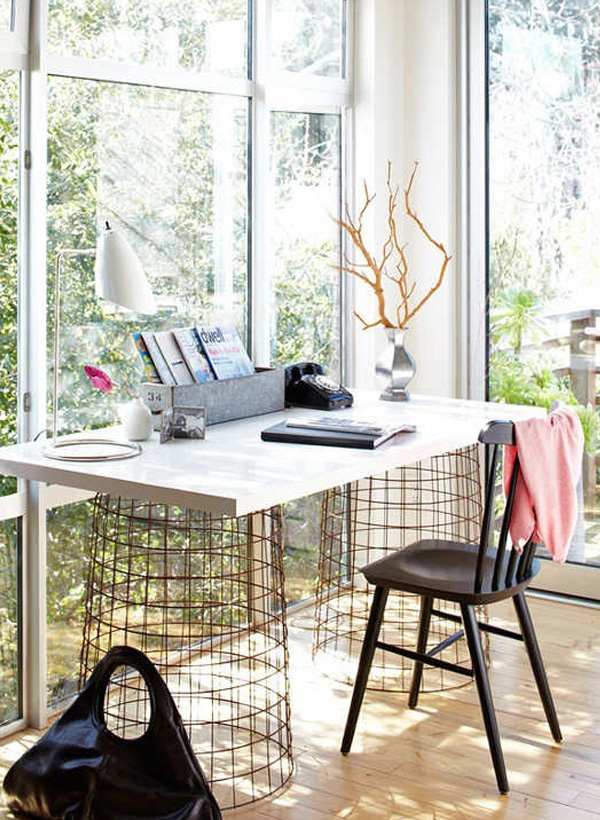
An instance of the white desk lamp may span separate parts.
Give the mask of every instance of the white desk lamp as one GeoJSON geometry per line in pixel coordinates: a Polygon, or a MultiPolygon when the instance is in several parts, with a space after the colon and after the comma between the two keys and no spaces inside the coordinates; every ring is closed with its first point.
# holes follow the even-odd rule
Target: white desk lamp
{"type": "Polygon", "coordinates": [[[157,308],[154,296],[139,259],[125,238],[111,228],[107,221],[105,229],[99,237],[96,249],[62,249],[57,252],[54,294],[54,359],[52,417],[52,442],[44,448],[44,454],[53,459],[77,461],[117,460],[137,456],[142,448],[136,443],[103,438],[83,438],[77,436],[59,441],[57,436],[58,420],[58,386],[61,277],[63,259],[68,256],[96,256],[95,275],[95,288],[98,296],[137,313],[154,314],[157,308]]]}

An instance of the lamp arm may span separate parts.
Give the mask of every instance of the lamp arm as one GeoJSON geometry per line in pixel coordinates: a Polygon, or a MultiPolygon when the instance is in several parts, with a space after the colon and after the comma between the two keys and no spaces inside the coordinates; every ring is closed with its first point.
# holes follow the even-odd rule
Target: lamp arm
{"type": "Polygon", "coordinates": [[[95,256],[97,250],[93,248],[87,248],[83,249],[59,249],[56,254],[54,292],[54,322],[53,345],[54,356],[53,365],[53,385],[52,408],[52,443],[56,448],[58,428],[58,381],[59,359],[60,348],[59,344],[60,314],[60,303],[62,268],[62,263],[64,258],[78,255],[87,256],[95,256]]]}

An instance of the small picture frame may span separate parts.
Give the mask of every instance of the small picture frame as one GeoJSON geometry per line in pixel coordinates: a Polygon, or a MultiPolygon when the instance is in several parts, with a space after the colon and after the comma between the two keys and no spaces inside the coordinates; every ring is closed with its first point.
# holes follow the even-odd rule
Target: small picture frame
{"type": "Polygon", "coordinates": [[[173,438],[205,439],[205,407],[175,406],[172,409],[172,418],[173,438]]]}
{"type": "Polygon", "coordinates": [[[174,439],[173,423],[173,408],[167,408],[161,412],[160,441],[161,445],[174,439]]]}

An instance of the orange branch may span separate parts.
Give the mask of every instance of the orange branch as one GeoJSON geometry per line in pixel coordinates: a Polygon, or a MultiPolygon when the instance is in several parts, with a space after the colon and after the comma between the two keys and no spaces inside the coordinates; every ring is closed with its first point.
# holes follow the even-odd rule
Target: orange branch
{"type": "Polygon", "coordinates": [[[417,283],[409,279],[409,262],[406,252],[406,244],[401,243],[395,214],[399,188],[392,185],[392,163],[388,161],[386,182],[387,194],[387,219],[388,235],[383,243],[380,262],[368,250],[363,239],[363,220],[376,195],[369,193],[367,183],[363,180],[364,202],[354,222],[346,205],[344,219],[334,218],[334,222],[343,229],[364,261],[353,263],[344,254],[344,264],[336,267],[343,272],[357,277],[373,291],[377,301],[378,319],[369,324],[356,311],[355,316],[363,325],[364,329],[381,325],[388,328],[405,327],[410,320],[442,285],[451,256],[447,252],[442,242],[435,240],[426,226],[411,207],[410,198],[419,163],[415,161],[404,195],[405,213],[417,226],[422,236],[441,252],[443,258],[437,278],[426,294],[412,307],[411,302],[417,283]],[[397,286],[399,302],[394,311],[396,324],[387,317],[383,284],[384,276],[397,286]],[[388,263],[393,266],[394,274],[385,269],[388,263]]]}
{"type": "Polygon", "coordinates": [[[356,311],[354,311],[354,315],[363,325],[363,330],[371,328],[383,323],[380,317],[375,321],[371,323],[367,323],[360,314],[356,311]]]}

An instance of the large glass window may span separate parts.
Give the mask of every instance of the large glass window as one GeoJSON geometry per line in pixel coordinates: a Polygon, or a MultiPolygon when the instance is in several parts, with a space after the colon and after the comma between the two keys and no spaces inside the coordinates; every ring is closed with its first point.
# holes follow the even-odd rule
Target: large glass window
{"type": "Polygon", "coordinates": [[[20,569],[20,521],[14,520],[0,521],[0,726],[21,716],[20,680],[20,654],[21,650],[20,631],[21,614],[20,597],[21,574],[20,569]]]}
{"type": "MultiPolygon", "coordinates": [[[[93,258],[83,255],[65,258],[61,299],[60,418],[63,432],[113,420],[118,404],[134,394],[141,379],[141,365],[130,340],[131,331],[211,322],[225,317],[244,333],[247,313],[248,181],[248,103],[243,98],[53,77],[49,81],[48,273],[51,293],[58,249],[92,249],[105,221],[125,232],[141,259],[161,308],[156,318],[107,313],[94,297],[93,258]],[[100,403],[82,368],[86,363],[104,368],[119,387],[100,403]]],[[[48,318],[48,331],[53,332],[53,303],[48,318]]]]}
{"type": "MultiPolygon", "coordinates": [[[[341,196],[341,140],[339,115],[277,111],[272,114],[270,131],[271,147],[270,202],[272,218],[269,239],[271,286],[271,360],[276,366],[306,360],[322,363],[332,378],[339,378],[341,365],[340,336],[340,275],[335,263],[340,259],[340,232],[331,217],[339,212],[341,196]]],[[[316,585],[321,498],[319,494],[285,505],[284,512],[286,524],[284,561],[288,602],[311,598],[316,585]]]]}
{"type": "Polygon", "coordinates": [[[337,0],[273,0],[272,53],[274,66],[281,70],[332,77],[341,77],[344,72],[344,42],[345,4],[337,0]]]}
{"type": "Polygon", "coordinates": [[[587,448],[582,479],[580,523],[569,553],[569,561],[600,564],[597,457],[597,379],[600,336],[600,251],[597,238],[600,227],[600,9],[594,0],[547,0],[543,3],[521,0],[489,0],[489,54],[490,332],[489,380],[491,397],[502,401],[551,406],[557,399],[575,405],[583,422],[587,448]]]}
{"type": "Polygon", "coordinates": [[[332,376],[340,375],[340,275],[334,266],[340,255],[339,229],[331,217],[340,210],[340,117],[335,115],[302,113],[274,112],[271,119],[271,184],[273,217],[270,234],[270,269],[272,273],[271,354],[273,363],[285,364],[300,360],[311,360],[324,364],[332,376]]]}
{"type": "MultiPolygon", "coordinates": [[[[233,323],[260,365],[281,366],[298,359],[319,360],[333,377],[340,375],[340,236],[332,217],[339,217],[342,197],[343,109],[350,99],[350,83],[345,79],[347,0],[274,0],[259,6],[254,0],[197,0],[193,2],[48,0],[46,13],[32,19],[34,52],[27,56],[28,0],[0,4],[0,445],[50,426],[56,265],[62,250],[59,351],[59,433],[110,424],[142,380],[142,365],[130,339],[131,331],[164,329],[199,323],[233,323]],[[95,243],[106,222],[123,232],[139,256],[157,297],[159,312],[153,317],[131,315],[98,301],[93,282],[95,243]],[[26,321],[22,333],[24,362],[19,396],[17,382],[18,227],[24,242],[21,274],[32,278],[21,283],[26,321]],[[92,389],[83,368],[87,363],[107,370],[117,388],[109,396],[92,389]],[[20,111],[18,67],[27,67],[29,57],[38,70],[35,84],[25,83],[27,110],[20,111]],[[47,344],[42,353],[36,334],[45,312],[47,344]],[[19,152],[18,122],[25,123],[24,151],[19,152]],[[46,282],[38,257],[46,249],[46,282]],[[20,190],[28,194],[19,212],[20,190]],[[47,120],[46,134],[36,126],[47,120]],[[28,220],[18,226],[20,211],[28,220]],[[17,408],[25,412],[17,425],[17,408]]],[[[58,708],[76,687],[84,599],[89,509],[80,492],[66,488],[48,493],[47,525],[46,624],[37,623],[42,602],[29,595],[26,624],[32,623],[32,645],[46,627],[48,657],[45,703],[58,708]]],[[[19,678],[21,633],[20,601],[21,523],[24,502],[13,479],[0,477],[3,505],[0,526],[0,725],[22,713],[19,678]]],[[[306,598],[313,590],[320,499],[289,505],[286,561],[292,599],[306,598]]],[[[44,710],[36,701],[31,708],[43,722],[44,710]]]]}
{"type": "MultiPolygon", "coordinates": [[[[4,445],[16,442],[17,432],[17,301],[18,287],[17,240],[19,189],[18,159],[19,78],[17,72],[0,70],[0,386],[0,444],[4,445]]],[[[0,520],[0,725],[20,717],[21,711],[20,684],[20,544],[21,540],[20,519],[0,520]]],[[[0,476],[0,495],[5,496],[15,492],[16,482],[11,477],[0,476]]]]}
{"type": "MultiPolygon", "coordinates": [[[[18,193],[19,187],[18,164],[18,125],[19,85],[17,72],[0,71],[0,379],[2,386],[0,393],[0,443],[5,444],[16,442],[17,428],[17,295],[18,283],[17,248],[18,193]]],[[[3,490],[14,489],[14,481],[4,480],[3,490]]]]}
{"type": "Polygon", "coordinates": [[[48,0],[48,44],[50,53],[59,56],[73,56],[172,69],[181,69],[219,73],[232,76],[246,76],[248,61],[248,0],[196,0],[192,3],[180,0],[165,3],[158,0],[99,0],[92,5],[84,0],[48,0]]]}
{"type": "Polygon", "coordinates": [[[90,501],[57,508],[48,512],[47,519],[47,646],[48,664],[47,675],[47,701],[50,708],[55,709],[63,705],[65,700],[78,690],[79,667],[84,620],[84,610],[91,527],[92,506],[90,501]]]}

